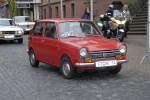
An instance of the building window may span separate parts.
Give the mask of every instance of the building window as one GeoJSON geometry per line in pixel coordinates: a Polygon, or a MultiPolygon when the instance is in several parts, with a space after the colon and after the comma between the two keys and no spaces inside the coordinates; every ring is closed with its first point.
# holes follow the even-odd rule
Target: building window
{"type": "Polygon", "coordinates": [[[53,8],[49,7],[49,18],[52,18],[52,9],[53,8]]]}
{"type": "Polygon", "coordinates": [[[60,17],[59,16],[58,7],[55,8],[56,12],[55,10],[56,14],[56,18],[60,17]]]}
{"type": "Polygon", "coordinates": [[[63,16],[66,17],[66,7],[67,6],[63,5],[63,16]]]}
{"type": "Polygon", "coordinates": [[[75,4],[73,2],[71,5],[71,16],[74,17],[75,17],[75,4]]]}
{"type": "Polygon", "coordinates": [[[40,15],[40,19],[43,19],[42,8],[41,6],[39,10],[40,14],[39,17],[40,15]]]}
{"type": "Polygon", "coordinates": [[[44,17],[42,18],[46,19],[46,8],[44,8],[44,17]]]}

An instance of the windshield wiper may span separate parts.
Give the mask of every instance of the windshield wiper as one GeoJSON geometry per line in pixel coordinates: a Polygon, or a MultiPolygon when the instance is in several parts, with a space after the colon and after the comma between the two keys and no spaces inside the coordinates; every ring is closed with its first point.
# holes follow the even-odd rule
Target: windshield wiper
{"type": "Polygon", "coordinates": [[[68,36],[65,38],[72,37],[78,37],[76,36],[68,36]]]}
{"type": "Polygon", "coordinates": [[[100,36],[98,35],[87,34],[86,36],[90,36],[95,37],[100,36]]]}

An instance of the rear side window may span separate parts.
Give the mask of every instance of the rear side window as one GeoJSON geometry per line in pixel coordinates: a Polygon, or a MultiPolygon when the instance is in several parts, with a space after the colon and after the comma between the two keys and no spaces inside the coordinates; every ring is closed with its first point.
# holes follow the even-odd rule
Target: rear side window
{"type": "Polygon", "coordinates": [[[33,31],[32,35],[37,36],[42,36],[43,30],[43,24],[41,23],[37,23],[34,28],[33,31]]]}
{"type": "Polygon", "coordinates": [[[45,31],[45,37],[51,38],[55,38],[56,34],[56,28],[55,23],[51,22],[49,23],[47,23],[45,31]]]}

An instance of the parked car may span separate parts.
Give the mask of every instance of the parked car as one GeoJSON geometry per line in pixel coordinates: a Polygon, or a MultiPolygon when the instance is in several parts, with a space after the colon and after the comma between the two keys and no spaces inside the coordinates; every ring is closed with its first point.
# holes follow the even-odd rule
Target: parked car
{"type": "Polygon", "coordinates": [[[24,32],[23,29],[17,26],[15,26],[12,19],[4,18],[0,18],[0,40],[18,40],[19,43],[22,43],[23,41],[23,36],[24,32]]]}
{"type": "Polygon", "coordinates": [[[28,33],[33,27],[35,23],[36,22],[32,22],[29,16],[15,16],[13,19],[16,25],[17,25],[24,29],[25,33],[28,33]]]}
{"type": "Polygon", "coordinates": [[[41,62],[42,62],[52,65],[53,67],[60,68],[62,75],[66,78],[71,78],[74,76],[77,69],[82,70],[106,70],[113,74],[117,74],[121,69],[123,63],[127,62],[126,58],[127,48],[125,44],[115,40],[111,40],[107,39],[100,35],[100,31],[94,23],[90,21],[78,19],[71,19],[67,18],[69,19],[63,19],[43,20],[37,21],[33,29],[30,33],[29,36],[28,51],[30,64],[34,67],[38,67],[40,61],[41,62]]]}

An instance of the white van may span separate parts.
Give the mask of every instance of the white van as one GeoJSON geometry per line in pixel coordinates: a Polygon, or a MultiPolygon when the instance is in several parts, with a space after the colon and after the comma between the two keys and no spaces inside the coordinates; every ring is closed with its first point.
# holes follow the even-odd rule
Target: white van
{"type": "Polygon", "coordinates": [[[34,24],[36,23],[31,21],[29,16],[15,16],[13,19],[16,25],[17,25],[24,29],[24,32],[27,33],[32,29],[34,24]]]}

